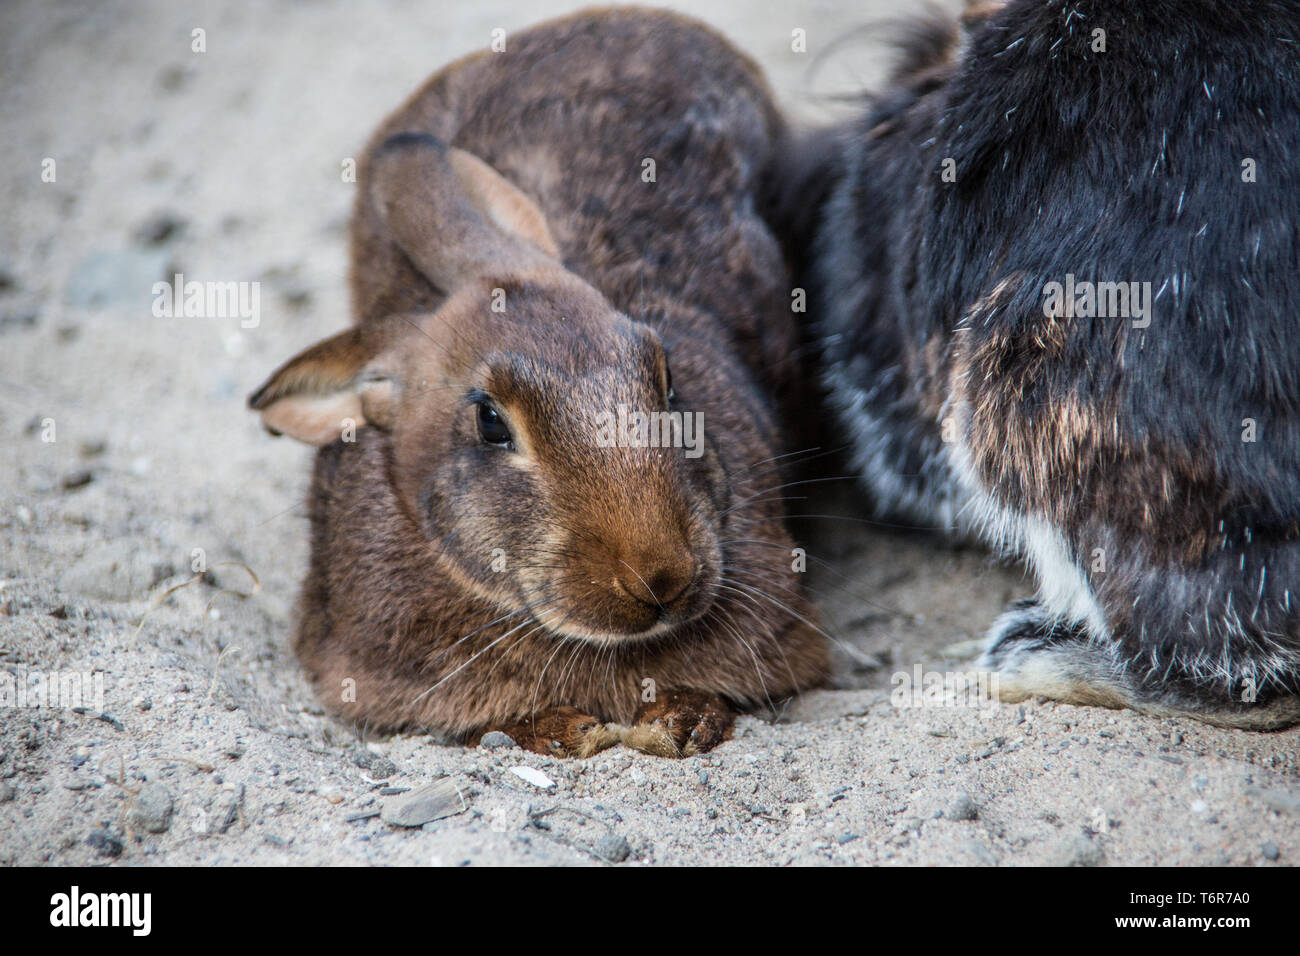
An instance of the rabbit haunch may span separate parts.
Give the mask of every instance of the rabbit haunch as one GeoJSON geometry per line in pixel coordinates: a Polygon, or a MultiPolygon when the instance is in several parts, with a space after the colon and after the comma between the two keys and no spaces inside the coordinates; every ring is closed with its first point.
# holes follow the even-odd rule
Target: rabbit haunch
{"type": "Polygon", "coordinates": [[[1010,0],[970,5],[962,26],[921,22],[903,45],[903,68],[858,122],[819,133],[793,154],[779,222],[806,275],[823,380],[877,512],[973,533],[1027,559],[1039,581],[1038,597],[1013,607],[992,625],[981,666],[997,671],[1004,700],[1034,694],[1263,730],[1300,722],[1300,607],[1290,593],[1300,581],[1300,288],[1300,46],[1293,42],[1300,2],[1222,4],[1204,0],[1082,0],[1068,5],[1010,0]],[[1090,44],[1094,24],[1111,31],[1104,53],[1090,44]]]}

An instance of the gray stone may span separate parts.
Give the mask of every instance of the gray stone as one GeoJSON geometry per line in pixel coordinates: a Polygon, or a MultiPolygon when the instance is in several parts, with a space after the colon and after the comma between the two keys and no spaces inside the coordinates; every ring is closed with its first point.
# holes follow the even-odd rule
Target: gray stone
{"type": "Polygon", "coordinates": [[[506,734],[500,731],[491,731],[483,736],[480,741],[480,746],[489,750],[505,749],[517,747],[516,741],[506,734]]]}
{"type": "Polygon", "coordinates": [[[1262,852],[1265,858],[1271,861],[1277,861],[1280,857],[1280,851],[1276,844],[1271,842],[1267,842],[1262,845],[1262,852]]]}
{"type": "Polygon", "coordinates": [[[61,487],[65,490],[73,490],[81,488],[89,484],[94,481],[94,474],[92,470],[85,468],[78,468],[67,472],[62,476],[60,481],[61,487]]]}
{"type": "Polygon", "coordinates": [[[123,844],[117,837],[105,830],[96,830],[89,834],[86,841],[88,845],[95,849],[100,856],[115,858],[121,855],[123,851],[123,844]]]}
{"type": "Polygon", "coordinates": [[[1101,846],[1093,840],[1083,835],[1079,835],[1065,844],[1058,852],[1058,858],[1056,865],[1076,867],[1085,867],[1098,866],[1104,863],[1104,852],[1101,846]]]}
{"type": "Polygon", "coordinates": [[[184,229],[186,225],[184,218],[176,214],[164,211],[155,214],[140,224],[134,232],[134,237],[137,242],[149,246],[160,245],[178,236],[184,229]]]}
{"type": "Polygon", "coordinates": [[[1269,809],[1281,813],[1287,813],[1300,815],[1300,793],[1294,793],[1280,788],[1270,789],[1248,787],[1245,792],[1249,796],[1262,798],[1269,809]]]}
{"type": "Polygon", "coordinates": [[[152,833],[163,833],[171,826],[174,803],[172,795],[166,787],[157,783],[151,783],[143,786],[140,792],[132,801],[128,809],[127,818],[132,827],[152,833]]]}
{"type": "Polygon", "coordinates": [[[396,796],[384,802],[381,808],[381,819],[390,825],[406,827],[420,827],[427,823],[463,812],[468,808],[468,802],[448,776],[433,783],[396,796]]]}
{"type": "Polygon", "coordinates": [[[240,784],[235,791],[222,794],[214,803],[212,817],[214,830],[218,833],[225,834],[241,816],[246,791],[245,784],[240,784]]]}
{"type": "Polygon", "coordinates": [[[620,863],[626,860],[631,852],[631,848],[627,840],[622,836],[616,833],[607,833],[598,840],[594,848],[594,853],[600,858],[612,863],[620,863]]]}
{"type": "Polygon", "coordinates": [[[354,757],[354,764],[367,771],[374,780],[386,780],[398,773],[398,768],[393,761],[386,757],[372,753],[367,750],[360,750],[354,757]]]}
{"type": "Polygon", "coordinates": [[[96,250],[84,257],[71,275],[65,290],[65,299],[68,305],[83,308],[99,308],[111,306],[135,306],[144,316],[150,316],[154,296],[152,290],[154,283],[167,280],[168,252],[163,248],[132,248],[120,250],[96,250]]]}
{"type": "Polygon", "coordinates": [[[98,457],[102,455],[106,452],[108,445],[107,439],[101,436],[92,437],[84,439],[79,443],[78,450],[81,457],[89,459],[98,457]]]}
{"type": "Polygon", "coordinates": [[[979,806],[969,793],[961,792],[955,797],[953,802],[945,812],[945,816],[950,820],[963,821],[969,821],[976,820],[979,815],[979,806]]]}

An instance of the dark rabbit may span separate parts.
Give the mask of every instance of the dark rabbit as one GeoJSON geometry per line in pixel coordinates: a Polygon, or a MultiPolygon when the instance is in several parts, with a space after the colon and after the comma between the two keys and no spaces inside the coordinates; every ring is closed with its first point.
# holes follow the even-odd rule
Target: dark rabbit
{"type": "Polygon", "coordinates": [[[320,445],[310,497],[312,553],[293,645],[323,698],[342,715],[377,729],[416,728],[470,742],[498,728],[537,752],[585,756],[617,741],[670,757],[708,750],[730,734],[734,709],[764,704],[821,681],[827,650],[799,578],[779,499],[784,441],[775,398],[797,387],[790,283],[778,245],[755,209],[763,173],[783,129],[757,67],[704,25],[672,14],[628,9],[584,13],[506,37],[506,52],[471,55],[438,73],[377,130],[360,165],[350,250],[356,325],[293,358],[249,399],[269,428],[320,445]],[[610,446],[608,425],[620,406],[631,412],[702,414],[702,446],[656,447],[648,433],[610,446]]]}
{"type": "Polygon", "coordinates": [[[1300,94],[1300,3],[1208,0],[1015,0],[969,9],[962,30],[922,28],[905,44],[906,66],[853,127],[821,132],[786,185],[786,238],[804,252],[826,387],[879,513],[982,535],[1025,556],[1038,577],[1039,597],[1012,607],[992,628],[981,665],[996,672],[1003,700],[1037,695],[1263,730],[1300,721],[1300,94]]]}

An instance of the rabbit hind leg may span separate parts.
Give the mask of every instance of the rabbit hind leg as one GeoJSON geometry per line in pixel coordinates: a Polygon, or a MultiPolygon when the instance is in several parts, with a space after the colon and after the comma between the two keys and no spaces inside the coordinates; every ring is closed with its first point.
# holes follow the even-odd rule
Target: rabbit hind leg
{"type": "Polygon", "coordinates": [[[990,686],[1003,702],[1016,702],[1037,696],[1079,705],[1130,709],[1154,717],[1184,717],[1217,726],[1253,730],[1277,730],[1300,723],[1300,697],[1292,693],[1255,694],[1253,685],[1227,687],[1198,680],[1200,676],[1185,667],[1171,666],[1153,677],[1147,661],[1125,657],[1120,644],[1110,637],[1097,638],[1080,622],[1069,623],[1051,614],[1040,601],[1034,600],[1019,602],[994,623],[977,666],[991,672],[990,686]]]}

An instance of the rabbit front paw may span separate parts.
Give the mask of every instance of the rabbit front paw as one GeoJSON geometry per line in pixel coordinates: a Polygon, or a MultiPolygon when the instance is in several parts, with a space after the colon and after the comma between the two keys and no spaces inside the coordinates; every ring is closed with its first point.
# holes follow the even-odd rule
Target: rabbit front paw
{"type": "Polygon", "coordinates": [[[558,758],[586,758],[620,742],[620,727],[601,721],[570,706],[547,707],[520,722],[499,729],[525,750],[558,758]]]}
{"type": "Polygon", "coordinates": [[[655,700],[641,703],[630,727],[623,734],[623,743],[630,748],[661,757],[680,758],[707,752],[731,737],[736,713],[717,695],[694,691],[659,693],[655,700]]]}

